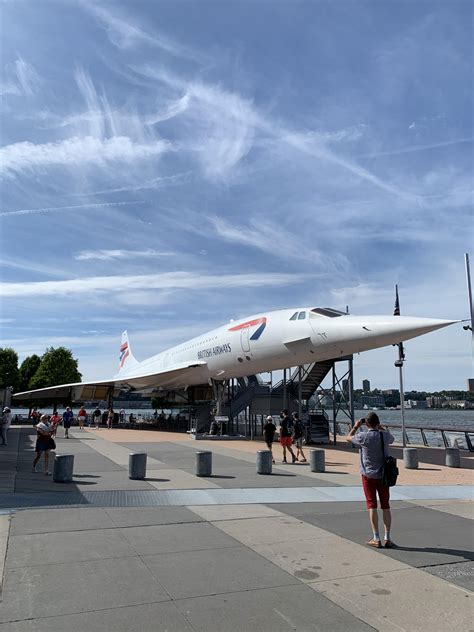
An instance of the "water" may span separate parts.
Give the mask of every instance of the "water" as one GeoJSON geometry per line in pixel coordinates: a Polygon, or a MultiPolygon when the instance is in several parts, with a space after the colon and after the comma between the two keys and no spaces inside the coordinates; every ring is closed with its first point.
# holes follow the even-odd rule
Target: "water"
{"type": "MultiPolygon", "coordinates": [[[[414,409],[405,409],[405,421],[406,427],[415,427],[430,428],[451,429],[461,431],[465,430],[474,431],[474,410],[460,410],[426,409],[420,410],[414,409]]],[[[401,425],[401,414],[400,410],[380,410],[376,412],[379,417],[382,424],[389,424],[401,425]]],[[[355,419],[362,417],[370,411],[359,410],[355,410],[355,419]]]]}
{"type": "MultiPolygon", "coordinates": [[[[474,432],[474,410],[458,410],[426,409],[422,410],[410,409],[405,409],[405,416],[406,427],[439,428],[474,432]]],[[[377,412],[382,424],[393,425],[401,425],[401,412],[398,410],[378,410],[377,412]]],[[[153,415],[154,410],[148,409],[126,409],[126,417],[131,413],[137,418],[139,416],[145,418],[153,415]]],[[[28,415],[28,409],[22,408],[12,408],[13,415],[21,413],[24,417],[28,415]]],[[[360,410],[355,410],[355,417],[356,420],[366,415],[370,411],[360,410]]],[[[52,410],[50,406],[46,406],[40,411],[51,415],[52,410]]],[[[339,413],[338,418],[339,423],[348,420],[343,413],[339,413]]],[[[172,411],[165,408],[165,415],[172,413],[174,417],[177,411],[172,411]]],[[[332,414],[332,410],[325,411],[331,420],[332,414]]],[[[73,412],[77,413],[77,409],[73,408],[73,412]]],[[[118,412],[119,409],[114,409],[118,412]]]]}

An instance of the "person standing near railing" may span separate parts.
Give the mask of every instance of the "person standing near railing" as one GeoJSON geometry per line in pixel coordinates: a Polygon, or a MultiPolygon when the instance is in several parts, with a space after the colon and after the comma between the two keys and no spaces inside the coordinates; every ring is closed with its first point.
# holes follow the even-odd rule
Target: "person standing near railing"
{"type": "Polygon", "coordinates": [[[360,471],[362,478],[362,484],[366,500],[366,504],[369,514],[369,518],[374,536],[365,543],[375,548],[382,548],[381,537],[380,539],[377,506],[377,494],[379,498],[383,516],[383,522],[385,531],[384,544],[385,548],[394,548],[394,544],[391,538],[391,513],[389,501],[389,487],[383,483],[382,474],[385,459],[388,455],[388,445],[394,442],[394,438],[387,429],[380,425],[379,418],[375,412],[369,412],[365,419],[359,419],[346,437],[347,442],[360,448],[360,471]],[[368,430],[356,433],[365,424],[368,430]],[[383,434],[383,442],[380,435],[383,434]]]}

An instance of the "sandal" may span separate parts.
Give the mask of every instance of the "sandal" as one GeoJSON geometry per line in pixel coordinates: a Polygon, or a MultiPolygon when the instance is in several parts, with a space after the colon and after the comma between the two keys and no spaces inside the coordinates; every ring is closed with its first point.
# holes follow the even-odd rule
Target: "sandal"
{"type": "Polygon", "coordinates": [[[382,544],[380,540],[376,540],[372,538],[366,542],[367,545],[376,548],[382,548],[382,544]]]}
{"type": "Polygon", "coordinates": [[[396,548],[396,547],[395,543],[391,540],[385,540],[384,543],[384,547],[390,549],[396,548]]]}

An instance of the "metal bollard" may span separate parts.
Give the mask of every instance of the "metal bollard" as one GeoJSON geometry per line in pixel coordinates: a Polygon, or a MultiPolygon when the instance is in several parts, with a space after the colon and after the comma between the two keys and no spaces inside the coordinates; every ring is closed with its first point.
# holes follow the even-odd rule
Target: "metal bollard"
{"type": "Polygon", "coordinates": [[[404,465],[406,469],[418,469],[418,453],[417,448],[404,448],[403,453],[404,465]]]}
{"type": "Polygon", "coordinates": [[[310,468],[312,472],[325,472],[325,451],[322,449],[310,449],[310,468]]]}
{"type": "Polygon", "coordinates": [[[204,451],[202,452],[196,452],[196,476],[203,477],[212,476],[212,452],[208,451],[204,451]]]}
{"type": "Polygon", "coordinates": [[[61,455],[56,454],[54,462],[53,471],[53,481],[59,483],[72,483],[73,477],[74,455],[71,454],[61,455]]]}
{"type": "Polygon", "coordinates": [[[129,478],[133,480],[143,480],[146,475],[146,469],[147,453],[130,453],[129,458],[129,478]]]}
{"type": "Polygon", "coordinates": [[[448,447],[446,450],[446,454],[445,465],[448,467],[457,468],[461,467],[460,452],[459,448],[452,447],[448,447]]]}
{"type": "Polygon", "coordinates": [[[272,452],[268,450],[262,450],[257,452],[257,456],[256,467],[257,474],[272,474],[272,452]]]}

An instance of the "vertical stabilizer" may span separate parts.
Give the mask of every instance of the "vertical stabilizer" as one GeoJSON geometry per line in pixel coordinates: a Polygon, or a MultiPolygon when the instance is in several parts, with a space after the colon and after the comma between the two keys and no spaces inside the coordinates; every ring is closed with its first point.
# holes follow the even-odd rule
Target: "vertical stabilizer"
{"type": "Polygon", "coordinates": [[[131,349],[127,331],[124,331],[122,334],[120,347],[119,360],[119,375],[129,372],[131,368],[138,364],[138,362],[133,355],[131,349]]]}

